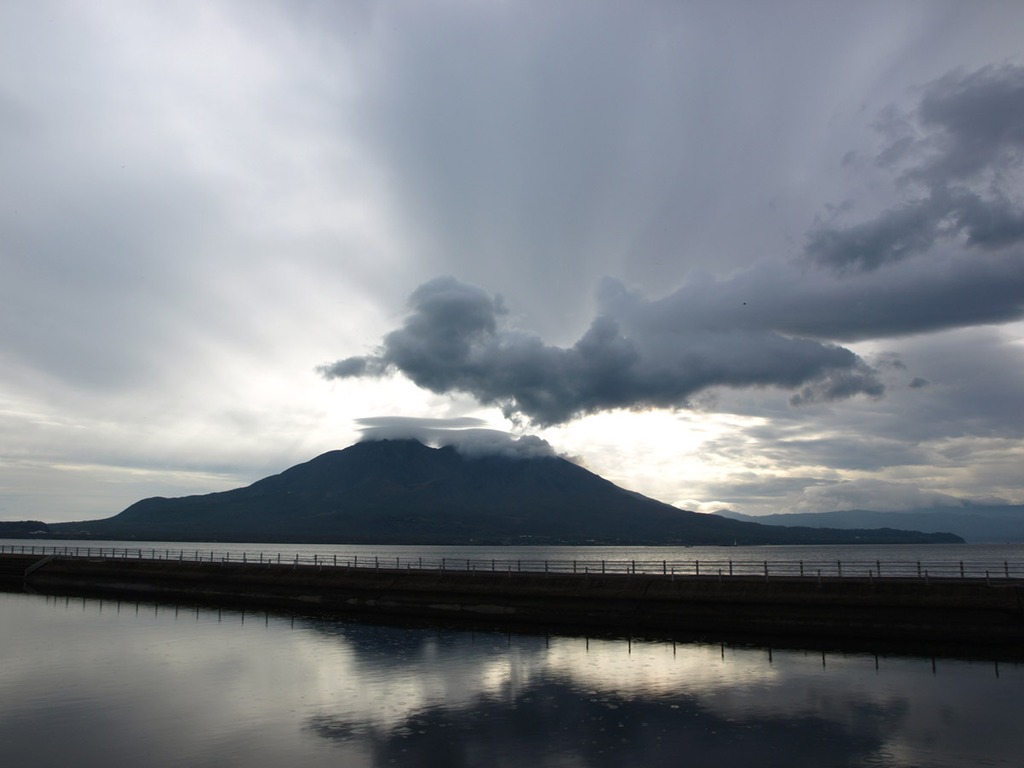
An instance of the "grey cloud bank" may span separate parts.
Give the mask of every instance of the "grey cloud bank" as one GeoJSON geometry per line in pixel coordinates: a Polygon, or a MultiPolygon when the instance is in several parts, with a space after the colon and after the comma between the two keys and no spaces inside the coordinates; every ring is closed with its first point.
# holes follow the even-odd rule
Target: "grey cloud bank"
{"type": "Polygon", "coordinates": [[[514,330],[503,323],[504,308],[501,300],[451,278],[439,278],[418,288],[410,298],[411,313],[401,328],[386,335],[377,355],[344,359],[319,369],[328,379],[384,374],[393,369],[405,374],[417,385],[438,393],[467,392],[486,405],[499,405],[508,419],[524,416],[539,426],[558,424],[583,415],[614,408],[678,407],[687,405],[689,396],[713,386],[797,386],[814,381],[800,396],[801,400],[842,398],[861,393],[880,395],[884,389],[867,365],[849,350],[814,340],[784,336],[769,329],[722,327],[708,323],[679,326],[665,320],[674,304],[654,306],[626,292],[619,284],[606,284],[601,300],[602,312],[587,331],[570,349],[545,345],[538,337],[514,330]]]}
{"type": "Polygon", "coordinates": [[[842,228],[827,226],[812,231],[806,250],[809,259],[839,269],[870,270],[929,251],[939,242],[951,242],[967,250],[994,251],[1024,243],[1024,196],[1024,67],[1008,65],[964,73],[951,73],[926,87],[917,109],[909,115],[887,114],[880,126],[895,136],[875,159],[876,165],[898,170],[900,184],[923,193],[872,219],[842,228]]]}
{"type": "Polygon", "coordinates": [[[402,327],[386,335],[377,354],[342,359],[319,370],[330,379],[400,372],[433,393],[466,392],[485,405],[499,405],[507,418],[524,417],[543,427],[612,408],[686,407],[694,394],[713,387],[781,387],[800,390],[790,398],[793,405],[842,400],[859,394],[882,396],[884,385],[865,360],[834,342],[879,339],[989,323],[1005,323],[1024,317],[1024,213],[1019,182],[1024,172],[1024,68],[1009,66],[944,77],[926,88],[914,114],[921,127],[910,142],[901,137],[879,156],[896,165],[895,154],[915,159],[901,168],[900,185],[924,184],[927,198],[899,204],[868,221],[846,227],[820,226],[811,231],[805,253],[813,266],[802,266],[799,260],[757,265],[728,279],[695,278],[671,295],[652,302],[608,279],[598,294],[598,317],[572,347],[556,347],[509,325],[503,300],[446,276],[421,285],[410,297],[410,313],[402,327]]]}
{"type": "Polygon", "coordinates": [[[1021,106],[1024,5],[993,0],[708,2],[353,3],[210,0],[197,9],[173,3],[41,1],[0,5],[0,519],[82,519],[109,516],[144,496],[224,491],[367,436],[398,435],[533,447],[506,435],[510,418],[619,484],[682,506],[758,512],[840,503],[844,495],[811,492],[850,482],[873,498],[999,498],[1024,503],[1024,366],[1021,106]]]}

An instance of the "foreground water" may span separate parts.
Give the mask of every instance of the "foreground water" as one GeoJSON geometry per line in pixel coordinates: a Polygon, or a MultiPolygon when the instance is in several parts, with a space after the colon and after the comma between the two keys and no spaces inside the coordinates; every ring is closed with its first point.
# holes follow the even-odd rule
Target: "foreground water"
{"type": "Polygon", "coordinates": [[[155,604],[0,593],[0,754],[5,765],[290,766],[678,766],[1019,766],[1024,750],[1024,666],[1008,663],[789,650],[666,641],[529,635],[391,626],[155,604]]]}

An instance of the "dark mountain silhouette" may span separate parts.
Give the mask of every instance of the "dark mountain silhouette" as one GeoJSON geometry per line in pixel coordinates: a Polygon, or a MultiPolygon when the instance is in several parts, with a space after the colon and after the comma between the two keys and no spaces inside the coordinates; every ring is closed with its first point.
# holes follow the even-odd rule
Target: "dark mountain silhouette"
{"type": "Polygon", "coordinates": [[[795,525],[843,529],[888,527],[917,530],[925,532],[947,531],[955,533],[969,543],[1024,543],[1024,505],[982,505],[966,503],[960,506],[923,508],[904,511],[845,510],[829,512],[777,514],[755,517],[729,511],[716,513],[731,519],[775,525],[795,525]]]}
{"type": "Polygon", "coordinates": [[[623,489],[566,460],[552,456],[524,458],[501,455],[465,456],[452,447],[430,448],[414,440],[387,440],[359,443],[344,450],[330,452],[244,488],[224,492],[178,498],[152,498],[139,501],[111,519],[49,525],[52,535],[149,540],[216,540],[289,542],[422,544],[517,543],[717,544],[930,542],[959,540],[955,536],[901,531],[852,531],[768,526],[686,511],[623,489]]]}
{"type": "Polygon", "coordinates": [[[19,538],[48,533],[49,529],[46,523],[39,521],[27,520],[25,521],[0,521],[0,537],[6,537],[19,538]]]}

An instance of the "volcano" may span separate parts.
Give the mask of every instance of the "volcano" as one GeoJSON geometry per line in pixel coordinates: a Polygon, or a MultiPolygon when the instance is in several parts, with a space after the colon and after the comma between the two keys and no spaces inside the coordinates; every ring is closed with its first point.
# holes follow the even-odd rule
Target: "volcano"
{"type": "Polygon", "coordinates": [[[411,439],[360,442],[343,450],[332,451],[245,487],[223,492],[175,498],[155,497],[141,500],[109,519],[48,525],[50,535],[159,541],[223,541],[379,544],[576,544],[656,545],[892,543],[957,542],[955,535],[891,530],[844,530],[757,524],[683,510],[620,487],[561,457],[464,454],[454,447],[433,448],[411,439]]]}

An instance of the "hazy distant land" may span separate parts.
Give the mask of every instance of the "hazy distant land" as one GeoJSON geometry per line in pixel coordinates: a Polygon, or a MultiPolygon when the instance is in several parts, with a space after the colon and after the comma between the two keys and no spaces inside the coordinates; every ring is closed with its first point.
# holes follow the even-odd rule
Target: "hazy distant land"
{"type": "Polygon", "coordinates": [[[965,504],[957,507],[938,507],[901,511],[850,510],[810,513],[775,514],[755,517],[729,511],[717,512],[721,516],[737,520],[775,525],[793,525],[842,529],[869,528],[889,528],[910,529],[925,532],[951,531],[970,543],[1024,543],[1024,505],[981,505],[965,504]]]}

